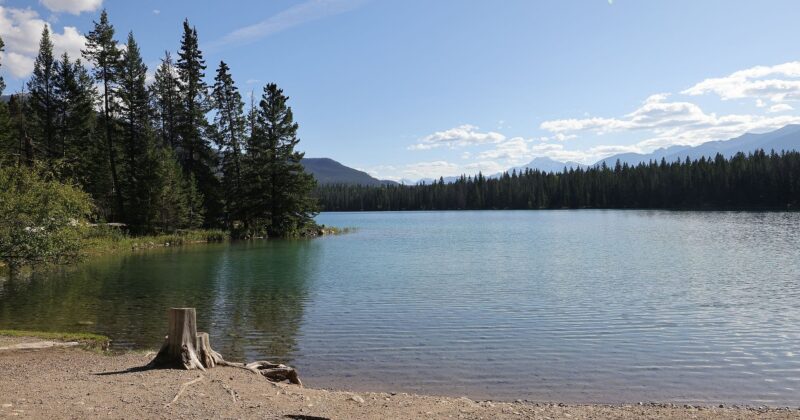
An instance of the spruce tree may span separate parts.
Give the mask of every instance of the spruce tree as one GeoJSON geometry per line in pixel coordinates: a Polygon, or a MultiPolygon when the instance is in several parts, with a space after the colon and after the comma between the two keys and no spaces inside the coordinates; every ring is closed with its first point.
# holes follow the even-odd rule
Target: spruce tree
{"type": "MultiPolygon", "coordinates": [[[[0,68],[2,68],[2,62],[1,58],[2,54],[1,54],[4,50],[5,45],[3,40],[1,36],[0,38],[0,68]]],[[[0,96],[1,96],[6,87],[4,79],[1,74],[0,76],[0,96]]]]}
{"type": "Polygon", "coordinates": [[[29,167],[34,166],[35,152],[33,140],[30,134],[30,125],[28,117],[28,95],[12,95],[9,100],[8,107],[11,138],[8,143],[11,148],[9,157],[19,165],[22,164],[29,167]]]}
{"type": "Polygon", "coordinates": [[[153,218],[154,187],[158,181],[155,177],[156,171],[154,136],[151,126],[150,96],[146,84],[147,68],[142,59],[139,47],[132,33],[130,33],[119,67],[117,96],[120,112],[123,158],[121,182],[124,187],[124,201],[127,212],[127,221],[135,230],[144,231],[151,230],[153,218]]]}
{"type": "Polygon", "coordinates": [[[180,103],[178,81],[173,60],[169,52],[165,52],[165,55],[155,73],[153,84],[151,88],[157,122],[157,127],[162,144],[175,150],[178,146],[178,112],[180,103]]]}
{"type": "Polygon", "coordinates": [[[53,46],[47,25],[45,25],[42,32],[39,47],[39,51],[34,64],[33,74],[27,85],[30,96],[28,103],[31,119],[31,132],[35,140],[35,147],[39,149],[41,155],[49,161],[58,156],[56,141],[56,97],[55,93],[56,67],[56,61],[53,54],[53,46]]]}
{"type": "Polygon", "coordinates": [[[204,80],[206,67],[199,45],[197,32],[186,19],[183,24],[184,30],[179,51],[179,58],[176,65],[179,81],[181,105],[178,115],[178,132],[180,136],[180,156],[185,170],[196,179],[197,184],[204,199],[204,211],[207,225],[213,225],[218,223],[222,212],[218,179],[215,174],[216,166],[216,157],[211,148],[206,133],[208,123],[205,116],[209,109],[206,94],[207,86],[204,80]]]}
{"type": "Polygon", "coordinates": [[[92,164],[87,160],[94,155],[89,149],[93,148],[94,103],[96,92],[91,78],[80,60],[72,62],[66,52],[56,64],[56,74],[54,91],[56,107],[56,150],[58,154],[58,158],[62,160],[62,174],[67,178],[74,178],[84,187],[94,174],[88,173],[87,168],[92,164]]]}
{"type": "Polygon", "coordinates": [[[179,229],[199,226],[202,220],[192,219],[193,210],[192,205],[202,208],[202,200],[197,201],[196,192],[196,187],[190,185],[172,150],[164,146],[156,148],[156,159],[155,178],[158,182],[153,187],[155,193],[153,204],[153,217],[152,224],[155,229],[164,232],[172,232],[179,229]]]}
{"type": "Polygon", "coordinates": [[[243,182],[242,177],[242,150],[246,131],[247,121],[244,111],[244,104],[241,96],[232,78],[229,68],[225,62],[220,62],[213,88],[212,101],[215,113],[214,122],[214,139],[222,155],[222,168],[224,193],[228,225],[232,228],[235,221],[241,221],[242,211],[241,195],[243,182]]]}
{"type": "Polygon", "coordinates": [[[309,195],[316,184],[313,176],[305,172],[301,162],[304,153],[294,151],[298,143],[297,132],[298,126],[293,120],[292,110],[287,104],[288,99],[275,84],[269,84],[265,87],[258,109],[255,125],[247,146],[245,179],[248,181],[244,189],[244,195],[247,205],[247,225],[255,235],[264,232],[271,237],[290,237],[304,234],[306,230],[313,226],[313,217],[317,210],[316,201],[309,195]]]}
{"type": "MultiPolygon", "coordinates": [[[[4,101],[0,100],[0,165],[7,163],[14,162],[15,150],[12,133],[12,129],[8,107],[4,101]]],[[[2,53],[4,50],[4,43],[1,36],[0,39],[0,69],[2,69],[2,53]]],[[[0,97],[1,97],[5,88],[5,83],[3,77],[0,75],[0,97]]]]}
{"type": "Polygon", "coordinates": [[[115,143],[114,111],[115,105],[113,99],[117,78],[120,56],[120,52],[114,39],[115,28],[110,24],[106,10],[102,10],[99,22],[94,22],[94,29],[86,35],[86,49],[82,51],[83,56],[94,68],[94,77],[102,86],[102,104],[103,112],[102,125],[109,170],[111,174],[113,192],[116,203],[116,219],[125,220],[125,212],[121,187],[119,180],[117,164],[117,147],[115,143]]]}

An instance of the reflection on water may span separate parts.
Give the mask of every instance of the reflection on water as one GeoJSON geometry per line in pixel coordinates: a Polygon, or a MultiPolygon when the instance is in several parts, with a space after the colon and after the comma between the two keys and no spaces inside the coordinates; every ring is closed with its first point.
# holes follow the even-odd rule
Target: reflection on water
{"type": "Polygon", "coordinates": [[[166,330],[166,308],[177,306],[198,307],[198,327],[211,333],[213,345],[229,358],[268,359],[294,363],[311,386],[467,395],[477,398],[522,399],[589,402],[658,401],[800,405],[800,213],[612,211],[356,213],[322,214],[319,221],[328,225],[358,227],[357,233],[308,241],[272,241],[244,244],[203,246],[105,258],[75,267],[20,280],[0,281],[0,328],[89,331],[110,335],[118,348],[158,347],[166,330]]]}
{"type": "Polygon", "coordinates": [[[313,278],[308,274],[320,261],[314,255],[319,246],[312,241],[271,241],[252,244],[220,245],[153,251],[147,253],[103,258],[82,265],[45,273],[38,273],[24,279],[10,279],[0,284],[0,324],[5,328],[64,331],[91,331],[111,336],[115,348],[152,348],[160,346],[166,331],[166,309],[170,307],[196,307],[198,311],[198,328],[211,334],[214,346],[232,359],[259,356],[288,362],[297,345],[296,338],[308,293],[307,282],[313,278]]]}

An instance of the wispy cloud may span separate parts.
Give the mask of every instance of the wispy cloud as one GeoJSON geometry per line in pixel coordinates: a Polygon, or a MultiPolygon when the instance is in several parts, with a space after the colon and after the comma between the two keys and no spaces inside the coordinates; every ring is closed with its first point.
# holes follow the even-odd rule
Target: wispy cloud
{"type": "Polygon", "coordinates": [[[237,29],[205,46],[209,50],[216,50],[226,46],[248,44],[259,40],[271,35],[305,23],[353,10],[363,4],[367,0],[309,0],[287,9],[260,22],[237,29]]]}
{"type": "MultiPolygon", "coordinates": [[[[800,122],[800,117],[792,115],[771,116],[760,114],[730,114],[722,115],[706,112],[697,105],[686,101],[669,101],[664,93],[648,97],[641,106],[632,112],[618,118],[598,118],[568,119],[544,121],[539,128],[555,133],[574,133],[587,132],[599,135],[624,132],[643,133],[646,137],[634,145],[642,151],[647,152],[657,148],[675,145],[690,145],[694,146],[707,141],[729,139],[748,132],[764,132],[773,130],[786,125],[800,122]]],[[[787,104],[770,107],[768,112],[773,113],[789,111],[793,108],[787,104]]],[[[703,88],[702,92],[718,92],[703,88]]],[[[694,94],[694,89],[684,93],[694,94]]]]}
{"type": "Polygon", "coordinates": [[[800,101],[800,61],[768,66],[757,66],[732,73],[728,76],[706,79],[678,93],[657,93],[649,96],[630,112],[619,116],[593,116],[548,120],[538,126],[547,135],[512,137],[504,133],[505,122],[498,123],[498,131],[482,131],[476,126],[467,124],[430,134],[419,139],[406,149],[437,154],[440,159],[453,158],[453,149],[460,149],[458,164],[430,162],[395,167],[373,168],[385,178],[408,178],[421,177],[436,178],[440,175],[473,174],[480,170],[486,173],[498,172],[528,162],[537,157],[547,157],[561,162],[572,161],[589,164],[619,153],[648,153],[658,148],[676,145],[696,145],[713,140],[725,140],[750,132],[757,133],[771,131],[787,125],[800,123],[794,104],[800,101]],[[751,112],[737,113],[713,113],[713,100],[702,107],[692,99],[702,94],[721,100],[753,100],[755,105],[751,112]],[[614,139],[625,138],[624,144],[614,144],[614,139]]]}
{"type": "Polygon", "coordinates": [[[450,129],[433,133],[422,138],[415,144],[408,147],[408,150],[428,150],[444,146],[451,148],[455,148],[490,143],[498,143],[506,140],[505,136],[499,133],[491,131],[487,132],[480,132],[479,127],[469,124],[466,124],[450,129]]]}
{"type": "Polygon", "coordinates": [[[85,12],[90,12],[98,10],[101,6],[104,0],[40,0],[40,3],[43,5],[49,10],[53,12],[65,12],[76,15],[85,12]]]}
{"type": "Polygon", "coordinates": [[[782,102],[788,100],[800,100],[800,60],[771,66],[758,66],[738,71],[724,77],[707,79],[681,92],[688,95],[694,96],[712,93],[717,95],[724,100],[748,98],[757,98],[762,104],[764,99],[774,102],[782,102]]]}

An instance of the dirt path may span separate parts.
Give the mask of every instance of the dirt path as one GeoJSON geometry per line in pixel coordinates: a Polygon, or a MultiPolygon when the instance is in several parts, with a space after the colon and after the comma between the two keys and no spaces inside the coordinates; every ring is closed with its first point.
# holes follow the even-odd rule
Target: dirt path
{"type": "MultiPolygon", "coordinates": [[[[216,368],[204,373],[176,370],[137,370],[153,356],[134,353],[111,356],[76,348],[52,347],[44,349],[0,351],[0,417],[47,418],[256,418],[317,420],[326,419],[423,419],[428,418],[481,419],[554,418],[587,419],[610,418],[740,419],[744,418],[777,419],[800,418],[800,409],[708,408],[673,407],[668,405],[625,405],[621,406],[478,402],[463,398],[450,398],[402,394],[340,392],[299,388],[291,385],[271,384],[261,377],[242,370],[230,368],[216,368]]],[[[0,337],[0,348],[37,340],[0,337]]]]}

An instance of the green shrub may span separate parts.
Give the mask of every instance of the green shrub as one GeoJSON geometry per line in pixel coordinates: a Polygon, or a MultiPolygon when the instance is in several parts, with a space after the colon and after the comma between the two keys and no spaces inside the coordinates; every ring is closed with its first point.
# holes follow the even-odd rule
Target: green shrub
{"type": "Polygon", "coordinates": [[[20,167],[0,167],[0,259],[14,272],[24,265],[42,263],[57,263],[68,262],[79,257],[88,215],[92,206],[88,195],[75,186],[57,181],[49,174],[39,168],[20,167]]]}

